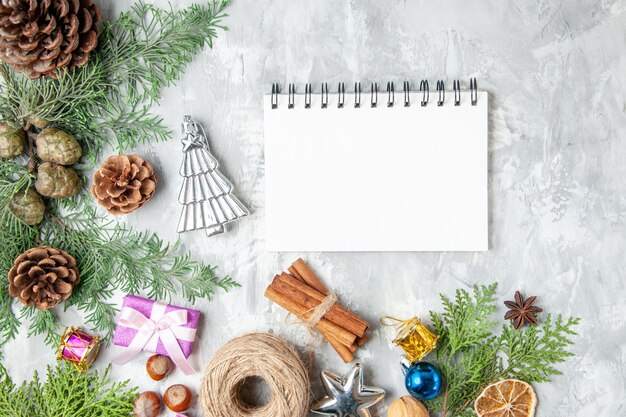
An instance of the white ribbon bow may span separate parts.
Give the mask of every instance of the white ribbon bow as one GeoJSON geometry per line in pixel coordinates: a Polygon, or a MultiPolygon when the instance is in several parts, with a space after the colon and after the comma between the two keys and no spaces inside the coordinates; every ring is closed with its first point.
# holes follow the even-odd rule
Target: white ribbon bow
{"type": "Polygon", "coordinates": [[[119,365],[123,364],[135,357],[143,350],[156,352],[158,341],[161,341],[172,361],[187,375],[194,373],[195,371],[184,355],[178,341],[194,341],[196,330],[184,326],[188,321],[187,310],[177,310],[165,313],[167,305],[160,302],[155,302],[149,318],[131,307],[123,307],[120,314],[119,324],[139,331],[125,350],[112,361],[119,365]]]}

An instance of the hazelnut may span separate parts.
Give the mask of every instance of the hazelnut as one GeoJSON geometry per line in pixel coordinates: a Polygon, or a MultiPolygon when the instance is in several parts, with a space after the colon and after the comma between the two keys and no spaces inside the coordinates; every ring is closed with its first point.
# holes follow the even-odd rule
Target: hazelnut
{"type": "Polygon", "coordinates": [[[162,355],[157,354],[150,357],[147,362],[146,367],[147,372],[152,379],[156,381],[162,380],[164,378],[172,371],[173,365],[169,357],[162,355]]]}
{"type": "Polygon", "coordinates": [[[157,393],[152,391],[147,391],[139,395],[134,401],[133,415],[136,417],[156,417],[160,413],[161,409],[161,399],[157,393]]]}
{"type": "Polygon", "coordinates": [[[428,411],[424,404],[420,401],[410,396],[404,396],[393,401],[389,408],[387,413],[387,417],[429,417],[428,411]]]}
{"type": "Polygon", "coordinates": [[[192,394],[190,390],[185,386],[181,384],[176,384],[168,387],[164,394],[164,401],[167,407],[172,411],[176,412],[180,412],[184,411],[188,409],[192,398],[192,394]]]}

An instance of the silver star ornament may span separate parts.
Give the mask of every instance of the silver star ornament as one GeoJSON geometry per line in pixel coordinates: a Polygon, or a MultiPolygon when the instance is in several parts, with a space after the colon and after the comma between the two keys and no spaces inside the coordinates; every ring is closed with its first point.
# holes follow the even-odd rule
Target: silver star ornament
{"type": "Polygon", "coordinates": [[[372,417],[368,409],[383,400],[385,396],[385,391],[379,388],[366,386],[363,383],[363,370],[361,364],[356,363],[346,377],[342,378],[334,374],[327,371],[321,371],[321,379],[327,394],[324,398],[314,404],[311,411],[315,413],[328,416],[343,417],[372,417]]]}
{"type": "Polygon", "coordinates": [[[188,115],[184,116],[184,121],[182,125],[182,130],[185,137],[182,139],[183,147],[183,151],[186,152],[194,147],[203,148],[208,148],[206,145],[206,135],[202,126],[198,124],[188,115]]]}

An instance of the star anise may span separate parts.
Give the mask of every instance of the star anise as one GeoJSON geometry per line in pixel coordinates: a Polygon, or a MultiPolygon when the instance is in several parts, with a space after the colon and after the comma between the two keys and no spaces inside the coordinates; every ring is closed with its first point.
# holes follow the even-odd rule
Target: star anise
{"type": "Polygon", "coordinates": [[[537,296],[533,296],[525,299],[519,291],[515,291],[515,301],[504,301],[504,305],[509,308],[503,319],[507,320],[512,320],[515,329],[519,329],[528,322],[534,325],[537,325],[536,315],[544,310],[534,305],[537,296]]]}

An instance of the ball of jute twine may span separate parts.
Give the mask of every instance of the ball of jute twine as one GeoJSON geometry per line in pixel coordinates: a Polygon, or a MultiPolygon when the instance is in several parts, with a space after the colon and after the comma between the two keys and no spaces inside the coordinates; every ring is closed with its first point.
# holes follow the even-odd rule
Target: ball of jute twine
{"type": "Polygon", "coordinates": [[[281,338],[265,333],[252,333],[235,338],[222,347],[207,364],[199,394],[199,398],[205,417],[301,417],[307,415],[310,398],[310,385],[308,371],[295,349],[281,338]],[[260,378],[267,384],[271,396],[266,404],[255,408],[242,401],[240,391],[245,380],[254,377],[260,378]]]}

